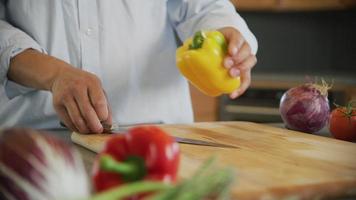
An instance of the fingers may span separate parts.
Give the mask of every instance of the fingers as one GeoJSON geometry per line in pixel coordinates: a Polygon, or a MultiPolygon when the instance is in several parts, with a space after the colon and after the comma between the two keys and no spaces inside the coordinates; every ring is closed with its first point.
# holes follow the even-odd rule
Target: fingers
{"type": "Polygon", "coordinates": [[[112,113],[111,109],[109,105],[109,103],[107,107],[108,111],[108,115],[107,119],[102,121],[103,124],[108,124],[112,125],[113,124],[112,113]]]}
{"type": "Polygon", "coordinates": [[[228,53],[233,57],[237,55],[237,54],[240,50],[240,49],[244,43],[245,40],[244,39],[240,33],[236,31],[237,32],[231,31],[230,30],[227,34],[228,49],[228,53]]]}
{"type": "Polygon", "coordinates": [[[239,51],[235,56],[232,56],[232,58],[235,64],[238,64],[242,62],[246,59],[251,55],[251,49],[248,43],[246,42],[244,42],[239,51]]]}
{"type": "Polygon", "coordinates": [[[109,114],[108,104],[99,79],[94,75],[84,71],[76,69],[68,69],[68,71],[61,74],[54,82],[52,88],[53,100],[53,104],[59,116],[66,126],[72,130],[78,131],[81,133],[100,133],[104,130],[101,121],[111,119],[111,114],[109,114]]]}
{"type": "Polygon", "coordinates": [[[90,129],[88,127],[86,122],[82,116],[82,115],[74,98],[68,98],[64,103],[64,107],[65,107],[70,118],[72,122],[76,128],[80,133],[89,133],[90,131],[90,129]]]}
{"type": "Polygon", "coordinates": [[[106,121],[109,116],[109,107],[107,101],[106,95],[103,90],[100,83],[96,84],[94,84],[90,87],[88,89],[89,98],[90,102],[96,113],[100,121],[106,121]]]}
{"type": "MultiPolygon", "coordinates": [[[[110,126],[113,122],[112,115],[112,111],[110,106],[108,102],[106,106],[107,112],[108,113],[106,119],[102,119],[102,121],[101,119],[102,123],[106,124],[110,124],[110,126]]],[[[107,98],[108,98],[106,93],[105,90],[102,89],[102,91],[104,95],[106,101],[107,103],[107,98]]]]}
{"type": "Polygon", "coordinates": [[[230,27],[219,29],[224,35],[227,40],[228,44],[228,53],[224,60],[224,67],[229,70],[230,77],[240,77],[241,84],[239,88],[230,94],[230,98],[236,98],[244,93],[249,86],[251,82],[251,69],[253,68],[257,61],[256,57],[252,54],[251,49],[248,43],[244,39],[240,32],[235,29],[230,27]]]}
{"type": "Polygon", "coordinates": [[[251,54],[251,50],[250,47],[247,42],[244,42],[240,49],[236,55],[231,57],[227,56],[225,59],[224,64],[225,64],[225,68],[229,69],[229,73],[231,77],[239,77],[240,75],[241,84],[239,89],[235,91],[230,94],[230,98],[236,98],[244,93],[249,86],[251,81],[251,69],[253,68],[257,61],[255,56],[251,54]]]}
{"type": "Polygon", "coordinates": [[[81,133],[102,133],[103,129],[101,122],[98,117],[96,112],[89,99],[87,89],[83,89],[77,91],[73,96],[65,97],[63,99],[63,109],[61,108],[57,111],[60,117],[64,122],[69,129],[77,131],[81,133]]]}
{"type": "Polygon", "coordinates": [[[247,89],[249,86],[251,82],[251,68],[256,64],[257,60],[255,56],[253,55],[251,55],[241,63],[232,69],[239,69],[240,73],[240,78],[241,84],[239,88],[230,94],[230,98],[234,99],[235,98],[242,95],[247,89]]]}
{"type": "Polygon", "coordinates": [[[230,98],[233,99],[234,99],[240,96],[246,91],[249,86],[251,82],[251,73],[250,71],[246,71],[245,74],[244,72],[242,77],[241,75],[241,84],[239,88],[230,94],[230,98]]]}
{"type": "Polygon", "coordinates": [[[224,67],[228,69],[230,69],[234,66],[238,65],[239,64],[245,60],[250,56],[252,55],[251,53],[251,49],[247,42],[244,42],[237,54],[233,56],[226,56],[224,60],[224,67]]]}
{"type": "Polygon", "coordinates": [[[63,123],[64,123],[66,127],[73,131],[78,132],[80,131],[76,128],[76,127],[72,122],[68,114],[67,115],[67,111],[64,106],[61,106],[57,108],[55,106],[55,108],[59,117],[63,123]]]}
{"type": "Polygon", "coordinates": [[[103,129],[102,124],[101,126],[100,120],[96,112],[89,99],[88,93],[88,89],[78,91],[74,96],[78,107],[79,107],[80,117],[81,115],[84,121],[85,121],[86,125],[89,129],[90,130],[95,133],[101,133],[103,129]]]}

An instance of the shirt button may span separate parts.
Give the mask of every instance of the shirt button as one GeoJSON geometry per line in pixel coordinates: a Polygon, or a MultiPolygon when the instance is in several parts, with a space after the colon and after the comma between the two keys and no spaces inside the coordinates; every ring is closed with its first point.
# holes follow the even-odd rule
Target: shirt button
{"type": "Polygon", "coordinates": [[[92,35],[93,31],[93,29],[92,28],[88,28],[86,31],[86,35],[88,36],[92,35]]]}

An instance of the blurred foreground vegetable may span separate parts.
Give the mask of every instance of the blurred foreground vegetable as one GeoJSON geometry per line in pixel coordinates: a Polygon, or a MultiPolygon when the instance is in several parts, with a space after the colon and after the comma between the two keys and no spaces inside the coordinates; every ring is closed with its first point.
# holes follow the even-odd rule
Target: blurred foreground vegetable
{"type": "Polygon", "coordinates": [[[345,106],[337,106],[332,112],[330,118],[329,129],[333,136],[337,139],[356,142],[356,107],[353,105],[356,105],[356,101],[351,101],[345,106]]]}
{"type": "Polygon", "coordinates": [[[27,129],[14,128],[1,131],[0,134],[0,192],[4,199],[29,200],[57,200],[86,198],[90,196],[89,184],[86,172],[79,154],[73,147],[63,141],[43,132],[27,129]]]}
{"type": "Polygon", "coordinates": [[[327,123],[329,119],[329,115],[330,111],[328,98],[327,98],[329,86],[323,80],[321,85],[314,83],[307,83],[290,89],[284,93],[280,101],[280,110],[281,116],[287,128],[294,130],[312,133],[316,132],[323,128],[327,123]]]}
{"type": "Polygon", "coordinates": [[[91,200],[103,200],[134,199],[169,200],[181,199],[182,200],[198,200],[208,198],[228,199],[229,195],[229,187],[234,179],[234,175],[231,169],[219,169],[214,164],[213,159],[206,161],[199,170],[195,173],[191,179],[183,180],[174,186],[177,175],[179,160],[179,150],[178,145],[172,137],[161,129],[155,126],[141,126],[129,130],[127,134],[115,135],[108,139],[104,149],[98,156],[93,169],[93,183],[95,188],[98,193],[91,198],[91,200]]]}
{"type": "Polygon", "coordinates": [[[98,192],[111,188],[115,186],[141,180],[157,181],[167,183],[171,183],[175,182],[179,163],[179,147],[174,138],[159,128],[154,126],[143,126],[130,129],[127,134],[121,134],[113,135],[106,143],[103,151],[98,156],[94,164],[93,173],[93,181],[95,189],[98,192]]]}
{"type": "MultiPolygon", "coordinates": [[[[163,164],[156,172],[148,170],[149,174],[145,175],[145,180],[141,180],[142,176],[138,181],[133,180],[126,182],[124,177],[121,177],[124,184],[119,184],[90,197],[89,188],[89,183],[80,157],[73,147],[63,141],[43,132],[29,129],[9,129],[0,131],[0,196],[1,200],[11,199],[22,200],[110,200],[128,199],[130,197],[137,197],[155,200],[196,200],[209,198],[210,199],[229,199],[229,190],[234,177],[232,169],[226,168],[222,169],[215,166],[212,159],[205,162],[190,179],[182,180],[176,185],[167,182],[170,178],[163,178],[161,169],[173,170],[170,175],[172,181],[176,179],[177,161],[174,153],[169,148],[178,148],[167,145],[162,145],[166,148],[155,147],[155,143],[149,142],[148,136],[152,136],[158,140],[167,141],[170,136],[162,134],[161,130],[154,127],[139,127],[130,131],[132,135],[139,136],[133,144],[142,153],[143,146],[151,145],[145,155],[151,155],[151,159],[146,159],[145,165],[151,166],[158,161],[164,162],[153,155],[159,156],[161,153],[148,153],[151,151],[156,151],[164,152],[168,160],[175,160],[173,165],[163,164]],[[158,131],[157,139],[152,131],[158,131]],[[148,192],[153,195],[147,196],[148,192]]],[[[104,165],[109,165],[105,157],[104,165]]],[[[108,162],[114,161],[114,166],[116,161],[114,159],[108,162]]],[[[109,184],[113,182],[108,179],[109,184]]],[[[111,166],[107,168],[111,171],[111,166]]],[[[131,140],[129,136],[127,139],[131,140]]]]}
{"type": "Polygon", "coordinates": [[[140,193],[155,191],[154,196],[150,196],[144,199],[151,200],[194,200],[213,199],[226,200],[230,199],[230,189],[235,177],[233,169],[229,168],[220,168],[216,166],[215,159],[211,158],[204,162],[202,165],[191,178],[182,181],[176,185],[167,185],[160,182],[144,181],[140,181],[118,186],[97,194],[89,200],[117,200],[126,199],[140,193]]]}

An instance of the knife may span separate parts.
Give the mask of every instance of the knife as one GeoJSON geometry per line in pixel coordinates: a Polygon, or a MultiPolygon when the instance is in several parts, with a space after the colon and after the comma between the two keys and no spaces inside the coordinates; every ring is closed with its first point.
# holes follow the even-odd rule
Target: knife
{"type": "MultiPolygon", "coordinates": [[[[219,147],[226,148],[238,148],[238,147],[231,145],[220,143],[209,141],[195,139],[180,137],[175,136],[175,138],[176,142],[184,144],[198,145],[203,146],[219,147]]],[[[157,122],[153,123],[145,123],[135,124],[119,125],[115,124],[115,123],[111,125],[103,123],[104,132],[107,133],[122,133],[127,132],[127,130],[131,127],[139,125],[159,124],[162,124],[162,122],[157,122]]]]}
{"type": "Polygon", "coordinates": [[[179,137],[176,136],[175,138],[176,142],[184,144],[198,145],[203,146],[219,147],[226,148],[233,148],[237,149],[238,147],[231,145],[221,143],[213,142],[202,140],[194,139],[179,137]]]}
{"type": "MultiPolygon", "coordinates": [[[[176,142],[184,144],[196,145],[203,146],[217,147],[226,148],[233,148],[237,149],[238,147],[232,145],[215,142],[208,141],[195,139],[180,137],[176,136],[174,137],[176,141],[176,142]]],[[[152,123],[143,123],[129,124],[125,124],[119,125],[115,123],[111,124],[102,123],[103,129],[104,129],[103,133],[116,134],[124,133],[128,131],[129,129],[130,128],[135,126],[142,125],[162,124],[162,122],[156,122],[152,123]]],[[[60,122],[61,127],[66,127],[64,123],[60,122]]]]}

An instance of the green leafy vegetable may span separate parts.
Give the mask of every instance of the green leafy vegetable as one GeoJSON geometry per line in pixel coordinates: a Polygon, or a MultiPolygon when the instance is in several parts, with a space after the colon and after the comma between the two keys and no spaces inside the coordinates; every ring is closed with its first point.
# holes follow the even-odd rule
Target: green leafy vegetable
{"type": "Polygon", "coordinates": [[[205,162],[190,179],[184,180],[180,183],[174,186],[165,184],[161,182],[143,181],[133,183],[120,186],[98,194],[92,197],[90,200],[118,200],[126,198],[136,194],[143,194],[141,193],[156,191],[155,195],[147,198],[151,200],[197,200],[207,198],[211,198],[223,200],[224,199],[229,199],[229,194],[231,185],[234,180],[234,171],[230,168],[218,168],[215,164],[215,159],[211,158],[206,161],[205,162]]]}

